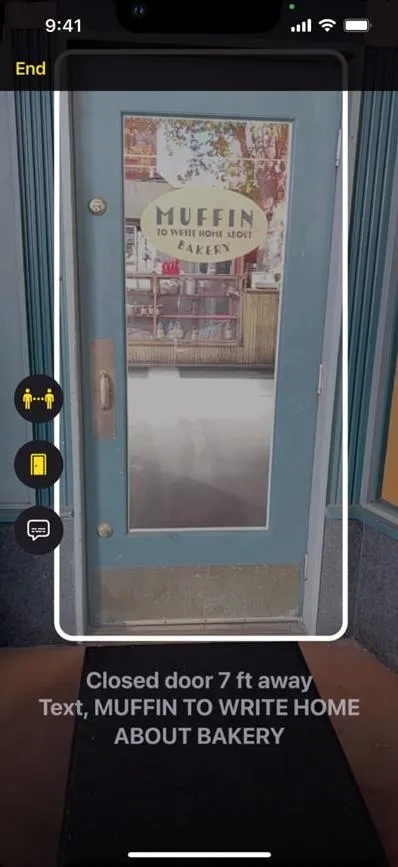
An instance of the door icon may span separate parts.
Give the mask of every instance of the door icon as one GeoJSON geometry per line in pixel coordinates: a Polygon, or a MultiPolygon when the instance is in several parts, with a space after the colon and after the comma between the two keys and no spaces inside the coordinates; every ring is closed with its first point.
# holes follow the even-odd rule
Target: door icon
{"type": "Polygon", "coordinates": [[[47,475],[47,455],[44,453],[33,453],[30,457],[30,476],[43,476],[47,475]]]}

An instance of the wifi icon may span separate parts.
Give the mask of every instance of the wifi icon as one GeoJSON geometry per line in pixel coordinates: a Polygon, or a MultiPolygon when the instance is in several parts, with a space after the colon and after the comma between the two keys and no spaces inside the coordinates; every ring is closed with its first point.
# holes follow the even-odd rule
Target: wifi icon
{"type": "Polygon", "coordinates": [[[318,22],[318,23],[326,33],[333,29],[337,22],[335,20],[331,19],[323,19],[318,22]]]}

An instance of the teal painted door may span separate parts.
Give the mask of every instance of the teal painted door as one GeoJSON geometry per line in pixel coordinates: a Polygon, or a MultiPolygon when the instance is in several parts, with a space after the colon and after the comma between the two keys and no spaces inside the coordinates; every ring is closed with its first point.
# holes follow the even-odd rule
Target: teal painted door
{"type": "Polygon", "coordinates": [[[322,349],[336,175],[336,155],[341,109],[340,93],[217,92],[135,92],[75,94],[73,110],[77,246],[82,346],[82,379],[85,410],[86,533],[91,622],[100,624],[264,617],[300,613],[303,566],[307,543],[317,406],[317,388],[322,349]],[[278,602],[278,586],[285,588],[278,602]]]}

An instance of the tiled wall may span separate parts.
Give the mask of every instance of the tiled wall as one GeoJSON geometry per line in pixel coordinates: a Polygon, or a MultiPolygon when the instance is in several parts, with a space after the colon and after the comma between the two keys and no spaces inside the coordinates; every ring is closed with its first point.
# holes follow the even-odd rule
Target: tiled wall
{"type": "MultiPolygon", "coordinates": [[[[53,626],[54,590],[53,555],[42,556],[25,553],[15,542],[13,523],[0,524],[0,646],[16,647],[63,644],[63,640],[57,633],[53,626]]],[[[73,556],[73,518],[63,517],[64,537],[61,545],[60,566],[61,579],[60,583],[61,595],[62,629],[70,634],[75,635],[73,556]]]]}
{"type": "Polygon", "coordinates": [[[354,620],[354,637],[388,666],[398,670],[398,541],[383,534],[364,524],[362,528],[362,535],[359,564],[359,569],[354,620]]]}
{"type": "MultiPolygon", "coordinates": [[[[356,520],[350,520],[349,525],[349,626],[347,635],[356,638],[360,644],[373,653],[387,666],[398,670],[398,541],[356,520]]],[[[318,634],[332,635],[338,630],[341,624],[341,521],[330,519],[326,522],[318,617],[318,634]]]]}
{"type": "MultiPolygon", "coordinates": [[[[326,519],[324,541],[317,625],[318,635],[332,635],[340,630],[342,623],[342,522],[338,519],[326,519]]],[[[350,521],[348,530],[349,542],[349,561],[348,565],[349,581],[348,635],[352,635],[354,630],[354,622],[362,537],[362,525],[356,521],[350,521]]]]}
{"type": "Polygon", "coordinates": [[[53,574],[52,555],[43,556],[26,554],[15,542],[13,524],[0,524],[0,646],[18,647],[62,643],[57,635],[52,624],[53,612],[53,574]]]}

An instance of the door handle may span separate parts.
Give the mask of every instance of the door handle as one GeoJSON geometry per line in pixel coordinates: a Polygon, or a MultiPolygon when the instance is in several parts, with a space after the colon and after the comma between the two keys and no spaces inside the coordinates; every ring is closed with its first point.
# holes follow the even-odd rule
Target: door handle
{"type": "Polygon", "coordinates": [[[92,426],[93,438],[101,440],[115,439],[116,434],[115,404],[116,400],[114,351],[113,341],[106,339],[96,339],[91,342],[91,376],[92,426]]]}
{"type": "Polygon", "coordinates": [[[99,374],[99,407],[101,411],[108,411],[112,408],[113,402],[113,385],[111,377],[107,371],[101,370],[99,374]]]}

